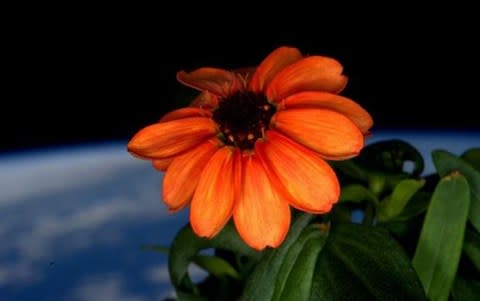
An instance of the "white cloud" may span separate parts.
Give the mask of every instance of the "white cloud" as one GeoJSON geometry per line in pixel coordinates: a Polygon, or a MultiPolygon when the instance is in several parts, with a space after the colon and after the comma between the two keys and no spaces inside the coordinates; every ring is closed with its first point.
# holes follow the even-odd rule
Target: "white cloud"
{"type": "MultiPolygon", "coordinates": [[[[167,265],[162,265],[160,266],[154,267],[150,269],[145,272],[145,278],[149,281],[156,284],[161,284],[170,283],[169,273],[167,265]]],[[[208,274],[201,268],[194,264],[190,264],[188,268],[188,272],[192,280],[196,282],[203,280],[208,274]]]]}
{"type": "Polygon", "coordinates": [[[72,295],[72,300],[79,301],[90,301],[95,300],[110,301],[148,301],[145,297],[133,294],[125,290],[124,285],[124,281],[120,275],[104,275],[102,276],[97,276],[83,281],[74,291],[72,295]]]}
{"type": "Polygon", "coordinates": [[[38,153],[31,155],[26,154],[17,156],[12,156],[5,158],[1,158],[2,169],[0,175],[0,206],[16,203],[41,196],[45,194],[72,188],[80,184],[91,184],[120,170],[130,167],[139,166],[140,162],[132,158],[122,146],[121,150],[117,145],[108,147],[76,148],[72,150],[58,150],[38,153]]]}
{"type": "Polygon", "coordinates": [[[161,266],[153,267],[145,272],[145,278],[149,281],[155,283],[168,283],[169,281],[169,275],[168,266],[164,265],[161,266]]]}
{"type": "Polygon", "coordinates": [[[146,163],[131,159],[122,146],[121,149],[116,147],[68,152],[57,152],[42,156],[18,156],[1,160],[2,168],[0,172],[0,246],[0,286],[5,285],[19,286],[42,279],[44,275],[39,268],[52,258],[60,259],[64,256],[71,256],[80,251],[93,247],[117,244],[122,245],[126,238],[122,229],[166,218],[167,212],[159,200],[159,190],[161,175],[155,171],[146,163]]]}

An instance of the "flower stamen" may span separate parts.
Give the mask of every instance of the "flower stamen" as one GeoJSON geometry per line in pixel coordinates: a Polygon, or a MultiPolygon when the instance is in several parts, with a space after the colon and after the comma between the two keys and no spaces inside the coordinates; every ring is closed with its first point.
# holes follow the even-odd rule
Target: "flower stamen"
{"type": "Polygon", "coordinates": [[[259,94],[249,91],[244,90],[235,93],[221,100],[218,107],[213,113],[213,119],[219,126],[224,138],[226,144],[238,147],[243,150],[253,148],[257,139],[264,137],[265,131],[269,129],[270,120],[276,111],[276,107],[268,102],[266,98],[263,94],[259,94]]]}

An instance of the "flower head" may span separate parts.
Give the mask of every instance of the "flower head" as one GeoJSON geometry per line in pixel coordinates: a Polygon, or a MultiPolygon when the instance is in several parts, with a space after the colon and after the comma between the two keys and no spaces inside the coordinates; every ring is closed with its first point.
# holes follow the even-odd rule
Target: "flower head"
{"type": "Polygon", "coordinates": [[[177,211],[190,204],[190,222],[195,233],[203,237],[213,237],[219,232],[232,216],[237,230],[246,243],[259,250],[268,246],[277,247],[284,240],[289,228],[291,215],[290,206],[311,213],[327,213],[338,200],[340,189],[336,175],[325,160],[340,160],[357,156],[364,144],[364,137],[373,124],[372,118],[361,106],[349,99],[338,95],[347,84],[347,77],[342,74],[343,69],[340,63],[333,59],[320,56],[303,57],[296,48],[280,47],[267,56],[257,68],[229,71],[213,68],[201,68],[189,73],[182,71],[177,74],[178,80],[184,84],[201,91],[190,107],[182,108],[166,114],[158,123],[146,127],[138,132],[128,144],[129,151],[139,157],[152,160],[154,167],[166,171],[163,184],[163,199],[170,211],[177,211]]]}

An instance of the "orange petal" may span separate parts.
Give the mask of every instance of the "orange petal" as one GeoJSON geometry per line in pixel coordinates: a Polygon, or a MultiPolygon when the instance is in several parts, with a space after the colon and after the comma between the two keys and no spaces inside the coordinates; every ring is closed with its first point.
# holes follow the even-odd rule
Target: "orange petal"
{"type": "Polygon", "coordinates": [[[237,230],[244,241],[254,249],[261,250],[268,246],[273,247],[278,247],[284,240],[289,228],[291,218],[289,205],[287,201],[275,188],[272,184],[262,164],[256,154],[243,156],[242,172],[243,178],[241,191],[233,212],[234,220],[237,230]]]}
{"type": "Polygon", "coordinates": [[[284,189],[291,197],[289,200],[291,205],[301,210],[312,213],[322,213],[329,212],[333,204],[336,203],[339,197],[340,189],[339,183],[335,174],[331,167],[315,153],[282,135],[273,131],[267,131],[267,141],[256,143],[255,150],[262,159],[266,169],[278,190],[284,189]]]}
{"type": "Polygon", "coordinates": [[[309,91],[307,92],[302,92],[289,96],[282,101],[281,106],[286,109],[295,108],[323,108],[335,111],[344,115],[354,122],[365,135],[373,125],[373,120],[369,113],[358,104],[355,102],[345,97],[327,92],[319,92],[309,91]]]}
{"type": "Polygon", "coordinates": [[[177,79],[184,85],[203,91],[205,90],[222,97],[226,97],[237,91],[242,85],[235,74],[221,69],[206,67],[204,68],[200,68],[187,74],[184,70],[177,73],[177,79]]]}
{"type": "Polygon", "coordinates": [[[323,91],[337,93],[343,90],[347,82],[347,77],[342,75],[343,67],[339,62],[331,58],[319,56],[312,56],[303,59],[293,64],[288,66],[275,76],[271,82],[267,86],[266,93],[268,100],[279,101],[286,97],[298,92],[311,90],[316,91],[323,91]]]}
{"type": "Polygon", "coordinates": [[[190,103],[190,107],[198,107],[207,110],[212,110],[218,106],[218,101],[219,103],[218,97],[212,94],[207,91],[203,91],[190,103]]]}
{"type": "Polygon", "coordinates": [[[207,163],[216,151],[220,145],[220,140],[213,138],[197,146],[191,150],[175,158],[170,165],[163,179],[163,199],[170,211],[176,211],[184,207],[190,200],[198,183],[200,175],[207,163]]]}
{"type": "Polygon", "coordinates": [[[171,158],[160,159],[156,159],[152,161],[152,164],[155,169],[159,171],[166,171],[168,167],[171,163],[173,161],[174,157],[169,157],[171,158]]]}
{"type": "Polygon", "coordinates": [[[170,112],[164,115],[160,120],[160,122],[166,122],[178,119],[180,119],[192,117],[205,117],[209,118],[212,116],[211,112],[197,107],[186,107],[184,108],[178,109],[170,112]]]}
{"type": "Polygon", "coordinates": [[[235,191],[235,184],[234,149],[230,147],[221,147],[213,156],[207,164],[201,174],[198,185],[195,191],[191,204],[190,217],[190,221],[192,228],[197,235],[210,238],[216,235],[223,227],[227,222],[231,216],[234,203],[235,191]]]}
{"type": "Polygon", "coordinates": [[[153,159],[162,159],[176,155],[197,145],[217,133],[217,128],[215,123],[212,119],[208,118],[192,117],[154,124],[146,127],[141,130],[132,138],[128,144],[128,150],[133,153],[141,157],[145,157],[153,159]]]}
{"type": "Polygon", "coordinates": [[[279,111],[272,118],[272,125],[279,130],[296,141],[318,152],[322,157],[333,160],[350,158],[358,155],[364,144],[364,136],[356,125],[347,117],[339,113],[330,110],[322,109],[304,108],[306,109],[290,109],[279,111]]]}
{"type": "Polygon", "coordinates": [[[285,47],[281,47],[276,49],[267,56],[262,62],[253,76],[251,82],[250,80],[249,88],[255,92],[259,93],[263,91],[264,87],[273,79],[276,74],[287,66],[301,59],[302,55],[299,50],[295,48],[285,47]]]}

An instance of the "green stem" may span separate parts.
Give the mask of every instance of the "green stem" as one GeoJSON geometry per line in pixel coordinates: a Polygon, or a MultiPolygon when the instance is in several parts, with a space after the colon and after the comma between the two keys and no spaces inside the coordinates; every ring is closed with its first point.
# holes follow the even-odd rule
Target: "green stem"
{"type": "Polygon", "coordinates": [[[365,225],[371,225],[373,224],[374,212],[374,208],[372,204],[368,202],[365,211],[365,215],[362,223],[365,225]]]}

